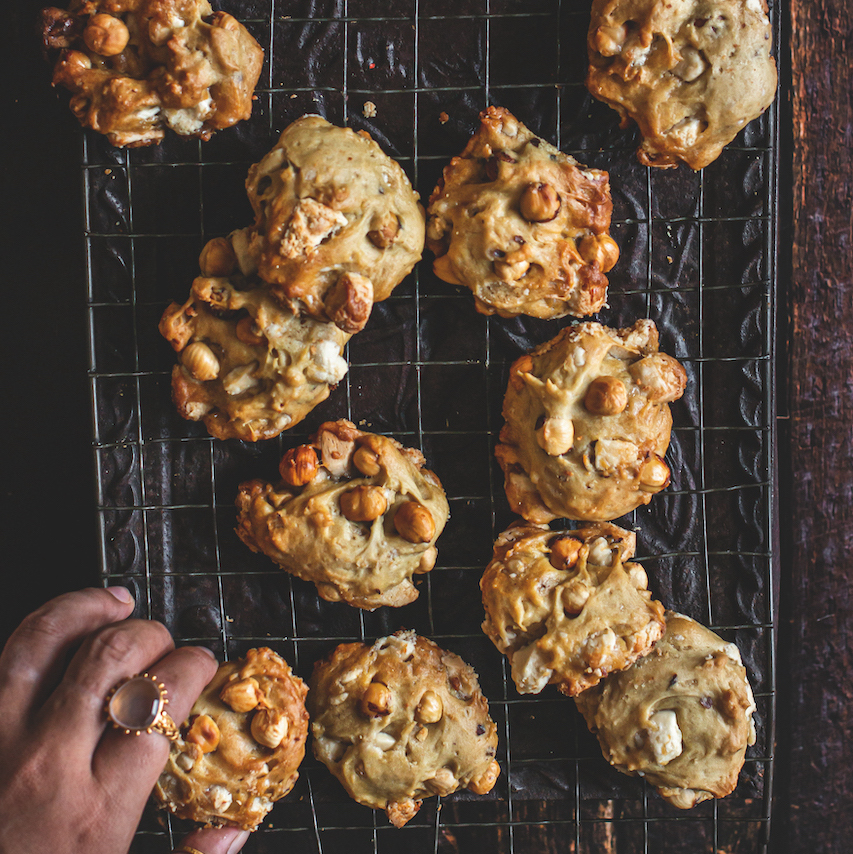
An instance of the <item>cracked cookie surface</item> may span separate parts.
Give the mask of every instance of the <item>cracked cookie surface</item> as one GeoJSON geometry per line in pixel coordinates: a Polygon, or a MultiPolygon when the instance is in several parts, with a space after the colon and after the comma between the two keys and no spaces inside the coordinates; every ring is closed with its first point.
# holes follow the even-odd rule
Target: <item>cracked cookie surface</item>
{"type": "Polygon", "coordinates": [[[668,404],[682,396],[687,381],[684,369],[676,359],[658,351],[658,333],[653,321],[644,319],[625,329],[613,329],[591,321],[564,328],[556,337],[513,362],[502,411],[506,422],[494,453],[505,474],[505,489],[511,508],[529,522],[546,523],[558,517],[587,521],[611,521],[650,501],[651,497],[669,484],[670,472],[663,458],[669,444],[672,420],[668,404]]]}
{"type": "Polygon", "coordinates": [[[519,522],[499,535],[494,547],[494,556],[480,581],[486,617],[482,628],[498,649],[510,658],[512,676],[519,693],[539,693],[548,684],[556,684],[568,697],[576,695],[599,682],[611,672],[623,670],[649,651],[664,632],[663,605],[650,597],[647,575],[640,565],[629,561],[635,550],[635,534],[608,523],[596,523],[574,531],[555,532],[545,526],[519,522]]]}
{"type": "Polygon", "coordinates": [[[774,100],[777,82],[776,66],[771,54],[771,30],[765,0],[690,0],[674,3],[663,0],[594,0],[588,39],[590,66],[586,84],[592,94],[619,112],[623,125],[634,119],[644,137],[637,156],[645,166],[673,167],[683,162],[695,170],[710,164],[747,123],[761,114],[774,100]]]}
{"type": "Polygon", "coordinates": [[[501,770],[495,760],[498,733],[473,669],[460,658],[411,631],[402,631],[369,645],[358,643],[340,645],[324,660],[315,665],[308,699],[315,756],[329,768],[356,802],[377,809],[384,809],[393,825],[401,828],[417,813],[424,797],[449,794],[464,787],[479,795],[491,791],[501,770]]]}
{"type": "Polygon", "coordinates": [[[304,756],[308,729],[308,715],[305,708],[306,687],[281,657],[268,648],[250,649],[244,659],[222,664],[193,707],[188,718],[180,728],[180,738],[172,744],[168,761],[154,791],[156,800],[176,816],[209,825],[255,829],[276,802],[290,792],[298,777],[297,770],[304,756]]]}
{"type": "Polygon", "coordinates": [[[587,168],[538,137],[503,108],[490,107],[480,115],[481,125],[460,156],[453,158],[431,196],[428,208],[427,245],[435,253],[434,272],[444,281],[471,289],[478,312],[511,317],[522,314],[540,318],[583,317],[600,310],[606,302],[607,273],[618,260],[619,249],[608,233],[612,210],[608,175],[604,171],[587,168]]]}
{"type": "Polygon", "coordinates": [[[723,797],[735,789],[747,746],[754,744],[756,737],[752,716],[756,706],[738,648],[686,616],[667,611],[665,634],[650,654],[574,699],[592,732],[597,734],[605,758],[624,774],[644,776],[668,802],[681,809],[691,808],[704,800],[723,797]]]}
{"type": "Polygon", "coordinates": [[[419,450],[405,447],[389,437],[360,431],[351,422],[341,420],[322,424],[310,442],[286,452],[279,469],[282,480],[276,485],[258,479],[242,483],[236,502],[238,507],[237,534],[250,549],[264,553],[288,572],[316,584],[320,596],[331,601],[345,600],[352,605],[371,610],[383,605],[399,607],[415,600],[419,596],[411,576],[432,570],[437,556],[436,542],[449,516],[449,507],[438,478],[424,466],[425,461],[419,450]]]}

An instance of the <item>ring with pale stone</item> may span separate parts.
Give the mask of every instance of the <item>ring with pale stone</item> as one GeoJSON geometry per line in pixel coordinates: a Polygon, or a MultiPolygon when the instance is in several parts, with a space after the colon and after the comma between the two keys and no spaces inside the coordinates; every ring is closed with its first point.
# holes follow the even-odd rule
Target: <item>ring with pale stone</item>
{"type": "Polygon", "coordinates": [[[119,682],[107,695],[105,709],[107,716],[113,727],[127,734],[136,734],[158,732],[172,741],[178,740],[180,734],[178,728],[165,709],[169,702],[165,685],[154,676],[146,672],[127,677],[119,682]]]}

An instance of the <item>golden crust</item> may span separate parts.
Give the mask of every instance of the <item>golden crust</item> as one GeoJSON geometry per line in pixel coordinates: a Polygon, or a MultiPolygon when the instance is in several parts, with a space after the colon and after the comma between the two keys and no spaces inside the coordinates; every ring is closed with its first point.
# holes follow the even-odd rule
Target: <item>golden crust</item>
{"type": "Polygon", "coordinates": [[[548,684],[557,684],[563,693],[572,697],[601,681],[609,673],[625,669],[641,656],[647,655],[664,631],[663,606],[648,592],[646,574],[638,564],[628,562],[634,552],[635,534],[610,524],[599,522],[571,532],[555,532],[543,525],[518,523],[499,535],[494,547],[494,556],[480,581],[486,617],[482,629],[512,663],[512,677],[520,693],[538,693],[548,684]],[[561,556],[567,550],[572,556],[567,563],[561,556]],[[570,550],[561,549],[567,541],[574,547],[570,550]]]}
{"type": "Polygon", "coordinates": [[[557,318],[570,314],[580,318],[600,310],[606,301],[607,278],[604,274],[614,266],[620,252],[608,234],[612,208],[607,172],[587,168],[536,136],[504,108],[490,107],[480,114],[481,124],[461,155],[452,159],[430,199],[428,209],[427,245],[435,254],[434,272],[446,282],[467,286],[474,294],[478,312],[511,317],[521,314],[542,318],[557,318]]]}
{"type": "Polygon", "coordinates": [[[104,134],[113,146],[138,147],[160,142],[167,127],[182,135],[208,140],[214,131],[229,127],[251,115],[253,92],[263,64],[263,51],[247,30],[228,13],[213,12],[207,0],[73,0],[68,12],[52,7],[42,11],[42,38],[46,49],[60,49],[52,80],[72,92],[70,107],[82,125],[104,134]]]}
{"type": "Polygon", "coordinates": [[[716,634],[687,617],[667,611],[666,632],[653,651],[626,670],[612,676],[574,699],[592,732],[597,734],[605,758],[624,774],[644,776],[673,805],[686,810],[707,799],[724,797],[735,789],[747,746],[755,743],[754,698],[737,647],[722,640],[716,634]]]}
{"type": "Polygon", "coordinates": [[[493,787],[500,771],[495,758],[498,734],[473,669],[458,657],[411,631],[402,631],[369,645],[357,643],[339,645],[326,660],[316,663],[310,682],[309,706],[315,755],[337,777],[352,798],[365,806],[385,810],[391,822],[400,828],[417,813],[423,798],[436,794],[445,795],[464,787],[483,795],[493,787]]]}
{"type": "Polygon", "coordinates": [[[761,114],[773,102],[777,81],[776,65],[770,53],[771,33],[765,0],[691,0],[675,3],[658,0],[594,0],[588,39],[590,66],[586,84],[592,94],[618,111],[624,123],[635,120],[644,138],[637,154],[642,164],[669,168],[684,162],[695,170],[710,164],[747,123],[761,114]]]}
{"type": "Polygon", "coordinates": [[[295,486],[282,480],[276,485],[258,480],[242,483],[236,501],[238,508],[237,535],[254,551],[262,552],[291,574],[315,583],[321,597],[331,601],[345,600],[353,606],[371,610],[383,605],[399,607],[417,599],[418,593],[411,576],[431,570],[437,554],[436,543],[450,512],[439,479],[425,467],[420,451],[404,447],[391,438],[360,431],[350,422],[342,420],[321,425],[309,444],[289,451],[282,464],[283,474],[286,463],[300,453],[309,466],[302,466],[298,477],[287,476],[295,486]],[[347,497],[366,490],[380,502],[379,508],[360,519],[346,505],[347,497]]]}
{"type": "Polygon", "coordinates": [[[297,770],[304,756],[308,727],[308,715],[305,708],[307,688],[281,657],[268,648],[250,649],[244,659],[222,664],[195,704],[188,718],[181,726],[181,737],[172,745],[168,762],[157,783],[154,794],[160,805],[180,818],[215,826],[234,826],[253,831],[276,802],[290,791],[298,778],[297,770]],[[254,682],[256,705],[244,713],[236,711],[219,696],[227,687],[250,680],[254,682]],[[192,726],[201,715],[209,718],[219,739],[216,748],[205,753],[193,738],[192,726]],[[284,736],[274,749],[258,742],[256,734],[263,736],[255,719],[260,715],[275,717],[284,736]]]}
{"type": "Polygon", "coordinates": [[[638,320],[633,327],[616,330],[591,321],[566,328],[555,337],[517,360],[510,368],[510,378],[503,406],[504,424],[495,453],[505,475],[505,489],[511,508],[532,523],[546,523],[559,517],[588,521],[611,521],[650,501],[652,496],[669,484],[669,470],[663,460],[669,443],[672,420],[668,403],[681,397],[687,381],[683,367],[673,358],[658,351],[658,331],[651,320],[638,320]],[[605,394],[592,394],[604,388],[605,394]]]}

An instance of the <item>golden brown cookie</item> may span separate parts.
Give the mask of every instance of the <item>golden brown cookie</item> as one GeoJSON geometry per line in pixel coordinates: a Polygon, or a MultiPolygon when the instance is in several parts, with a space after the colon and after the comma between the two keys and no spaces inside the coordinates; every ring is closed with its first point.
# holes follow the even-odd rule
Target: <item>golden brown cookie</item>
{"type": "Polygon", "coordinates": [[[322,424],[309,443],[287,451],[280,464],[281,481],[275,485],[257,479],[241,484],[236,503],[239,508],[237,534],[252,550],[264,553],[288,572],[316,584],[320,596],[330,601],[342,600],[370,611],[382,605],[399,607],[415,600],[419,594],[412,581],[413,574],[430,572],[436,562],[436,542],[449,516],[449,507],[438,478],[424,466],[425,461],[419,450],[404,447],[389,437],[363,432],[346,419],[322,424]]]}
{"type": "Polygon", "coordinates": [[[635,534],[608,523],[595,523],[575,531],[554,533],[547,526],[518,522],[500,535],[494,545],[494,556],[482,576],[481,587],[486,617],[482,628],[498,649],[511,659],[513,681],[520,693],[538,693],[548,684],[557,684],[563,694],[574,696],[592,686],[612,672],[623,670],[640,657],[648,654],[665,629],[663,606],[650,595],[646,573],[640,565],[629,561],[635,551],[635,534]]]}
{"type": "Polygon", "coordinates": [[[161,141],[168,127],[180,135],[208,140],[214,131],[229,127],[251,115],[253,92],[262,68],[263,51],[246,29],[230,14],[213,11],[207,0],[72,0],[68,12],[53,7],[42,10],[41,25],[43,42],[46,50],[62,50],[54,68],[53,83],[72,91],[70,107],[82,125],[106,135],[111,144],[121,147],[140,147],[161,141]]]}
{"type": "Polygon", "coordinates": [[[501,771],[496,761],[497,731],[473,669],[458,657],[412,631],[403,631],[378,640],[371,646],[355,643],[339,645],[328,658],[316,664],[310,681],[309,706],[315,756],[331,770],[355,801],[375,809],[384,809],[394,826],[403,827],[418,811],[424,798],[435,794],[444,796],[464,787],[479,795],[491,791],[501,771]]]}
{"type": "Polygon", "coordinates": [[[604,274],[614,266],[620,252],[609,234],[612,206],[607,172],[587,168],[538,137],[503,108],[490,107],[480,115],[481,125],[460,156],[453,158],[431,196],[428,208],[427,244],[435,254],[434,271],[443,281],[468,287],[474,294],[477,311],[509,317],[524,314],[539,318],[582,317],[600,310],[606,302],[607,279],[604,274]]]}
{"type": "Polygon", "coordinates": [[[495,453],[505,475],[505,490],[512,509],[529,521],[544,524],[558,517],[589,521],[609,521],[630,512],[669,484],[670,471],[663,459],[669,443],[672,420],[668,404],[683,395],[687,376],[677,359],[658,351],[658,333],[653,321],[641,319],[630,328],[614,329],[590,321],[565,328],[554,338],[518,359],[512,366],[502,412],[506,420],[495,453]]]}
{"type": "Polygon", "coordinates": [[[286,128],[271,151],[249,170],[246,188],[257,219],[247,232],[249,249],[261,278],[271,284],[280,300],[300,301],[313,316],[333,321],[350,334],[363,328],[374,302],[384,301],[421,258],[424,241],[424,214],[413,188],[399,164],[386,155],[368,134],[332,125],[319,116],[308,114],[286,128]]]}
{"type": "Polygon", "coordinates": [[[651,653],[626,670],[614,674],[574,699],[592,732],[596,733],[606,759],[624,774],[644,776],[666,800],[678,808],[687,809],[707,799],[723,797],[735,789],[747,746],[755,743],[755,730],[752,716],[756,704],[738,648],[686,616],[667,611],[667,631],[651,653]]]}
{"type": "Polygon", "coordinates": [[[695,170],[710,164],[747,123],[761,114],[773,101],[777,83],[776,65],[770,54],[771,36],[766,0],[690,0],[674,3],[663,0],[594,0],[588,40],[590,66],[586,84],[592,94],[618,111],[624,126],[634,119],[644,137],[638,152],[639,161],[648,166],[672,167],[684,162],[695,170]]]}
{"type": "Polygon", "coordinates": [[[214,826],[234,826],[254,830],[276,802],[290,792],[298,777],[297,769],[304,757],[309,718],[304,705],[307,688],[281,657],[268,648],[250,649],[243,660],[224,663],[194,705],[188,718],[182,725],[180,738],[172,744],[168,762],[153,792],[160,805],[179,817],[214,826]]]}
{"type": "Polygon", "coordinates": [[[251,275],[244,275],[237,260],[245,257],[238,232],[228,238],[217,238],[206,245],[200,260],[203,275],[194,280],[190,296],[183,306],[173,302],[166,310],[159,324],[160,331],[180,356],[172,374],[172,395],[180,415],[189,420],[203,420],[210,434],[219,439],[236,438],[251,441],[272,438],[301,421],[346,374],[348,366],[341,353],[350,336],[333,324],[295,313],[278,302],[264,284],[251,275]]]}

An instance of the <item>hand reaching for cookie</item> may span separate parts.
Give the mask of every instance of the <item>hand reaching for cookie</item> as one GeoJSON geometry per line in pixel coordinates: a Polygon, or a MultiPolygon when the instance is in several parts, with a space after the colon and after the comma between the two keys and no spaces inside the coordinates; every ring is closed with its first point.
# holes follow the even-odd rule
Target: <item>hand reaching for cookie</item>
{"type": "MultiPolygon", "coordinates": [[[[0,854],[25,851],[29,854],[116,854],[127,851],[147,799],[168,758],[169,740],[161,734],[175,725],[160,703],[168,694],[170,714],[180,723],[217,668],[211,652],[199,647],[176,648],[166,628],[158,622],[128,619],[134,602],[126,588],[84,589],[56,598],[26,618],[11,637],[0,655],[0,762],[0,854]],[[125,678],[145,671],[156,674],[156,680],[136,682],[161,695],[141,711],[150,730],[135,738],[110,726],[104,711],[105,697],[125,678]]],[[[192,854],[237,854],[249,836],[246,831],[230,828],[195,830],[175,850],[192,854]]],[[[132,718],[140,714],[126,691],[114,701],[113,716],[132,718]]]]}

